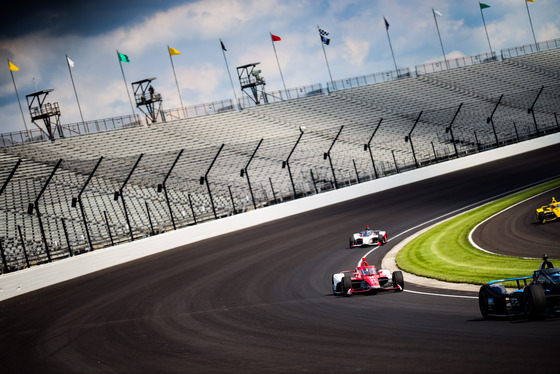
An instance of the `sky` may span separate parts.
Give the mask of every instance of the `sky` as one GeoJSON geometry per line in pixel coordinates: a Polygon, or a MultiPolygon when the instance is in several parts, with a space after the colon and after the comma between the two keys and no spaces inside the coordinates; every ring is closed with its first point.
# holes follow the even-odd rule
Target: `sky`
{"type": "MultiPolygon", "coordinates": [[[[27,127],[35,128],[30,119],[25,95],[44,89],[53,89],[46,101],[59,103],[62,124],[80,122],[80,115],[65,55],[73,61],[72,76],[85,121],[131,114],[131,108],[116,51],[127,55],[131,62],[122,64],[129,91],[131,82],[156,77],[153,86],[163,96],[163,109],[181,107],[167,46],[182,52],[172,57],[183,104],[187,106],[234,98],[220,43],[220,38],[227,49],[225,53],[237,96],[242,96],[235,67],[258,62],[266,83],[266,92],[283,89],[280,68],[287,88],[292,88],[331,81],[317,26],[329,32],[330,44],[324,46],[333,80],[395,70],[383,17],[389,21],[389,34],[398,68],[411,68],[427,62],[444,60],[432,9],[442,14],[437,19],[447,59],[490,52],[478,0],[169,0],[71,0],[11,1],[0,13],[0,59],[4,67],[0,69],[0,133],[25,130],[13,83],[17,88],[27,127]],[[275,43],[278,61],[274,53],[270,33],[282,38],[275,43]],[[20,69],[11,73],[7,59],[20,69]]],[[[525,0],[483,0],[490,7],[483,10],[492,51],[534,43],[525,0]]],[[[537,42],[560,38],[560,0],[536,0],[528,4],[537,42]]]]}

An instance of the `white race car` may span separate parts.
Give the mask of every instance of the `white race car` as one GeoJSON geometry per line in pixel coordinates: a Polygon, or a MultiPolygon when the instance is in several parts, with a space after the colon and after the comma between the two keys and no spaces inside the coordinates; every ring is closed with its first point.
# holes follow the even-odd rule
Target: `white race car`
{"type": "Polygon", "coordinates": [[[354,234],[349,238],[349,247],[352,248],[358,246],[367,246],[374,245],[381,246],[387,242],[387,235],[386,231],[378,230],[371,230],[368,224],[365,230],[354,234]]]}

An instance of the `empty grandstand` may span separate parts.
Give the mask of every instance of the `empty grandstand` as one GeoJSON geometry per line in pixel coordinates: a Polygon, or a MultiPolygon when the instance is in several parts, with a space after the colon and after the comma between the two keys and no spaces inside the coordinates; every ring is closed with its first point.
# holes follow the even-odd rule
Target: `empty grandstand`
{"type": "Polygon", "coordinates": [[[452,62],[450,69],[443,69],[440,63],[418,66],[413,73],[408,69],[348,79],[284,91],[268,93],[268,104],[256,105],[241,100],[239,107],[228,100],[161,113],[167,121],[153,123],[128,117],[65,125],[57,138],[52,142],[39,132],[3,134],[0,139],[0,246],[2,272],[12,271],[195,224],[289,200],[374,179],[500,146],[560,131],[557,115],[560,110],[560,39],[533,45],[504,50],[501,57],[480,55],[452,62]]]}

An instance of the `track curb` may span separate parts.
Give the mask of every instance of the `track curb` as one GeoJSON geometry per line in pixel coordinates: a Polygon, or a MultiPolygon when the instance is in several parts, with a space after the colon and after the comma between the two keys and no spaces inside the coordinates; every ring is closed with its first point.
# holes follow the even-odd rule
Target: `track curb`
{"type": "MultiPolygon", "coordinates": [[[[429,230],[449,220],[457,217],[470,211],[475,210],[500,199],[496,198],[479,206],[460,213],[431,225],[405,238],[398,243],[386,254],[382,260],[381,267],[395,271],[402,271],[405,276],[405,281],[422,286],[441,289],[478,292],[480,285],[464,283],[456,283],[441,281],[434,278],[425,277],[406,272],[399,268],[396,262],[396,257],[399,251],[407,244],[429,230]]],[[[472,233],[483,223],[503,212],[503,210],[480,222],[469,234],[469,242],[476,248],[486,253],[495,254],[476,245],[472,239],[472,233]]],[[[523,202],[532,198],[539,196],[556,188],[551,189],[530,197],[522,201],[523,202]]],[[[516,192],[521,192],[533,187],[531,186],[516,192]]],[[[522,202],[511,205],[514,206],[522,202]]],[[[509,206],[506,210],[510,208],[509,206]]]]}
{"type": "Polygon", "coordinates": [[[417,232],[412,235],[407,237],[398,243],[386,254],[382,260],[381,268],[391,269],[391,272],[396,271],[402,271],[405,279],[405,288],[407,283],[410,283],[426,287],[450,290],[461,291],[478,292],[480,288],[480,285],[461,283],[454,283],[446,282],[432,278],[425,277],[406,272],[399,268],[396,263],[396,257],[399,251],[407,244],[425,232],[441,224],[447,220],[456,217],[452,217],[434,224],[417,232]]]}

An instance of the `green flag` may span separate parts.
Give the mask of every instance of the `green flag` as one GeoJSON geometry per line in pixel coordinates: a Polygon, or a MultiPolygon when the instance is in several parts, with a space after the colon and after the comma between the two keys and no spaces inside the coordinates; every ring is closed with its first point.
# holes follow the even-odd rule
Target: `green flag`
{"type": "Polygon", "coordinates": [[[130,63],[130,60],[128,56],[119,52],[118,54],[119,58],[120,61],[130,63]]]}
{"type": "Polygon", "coordinates": [[[486,4],[482,3],[479,3],[480,7],[480,9],[490,8],[490,6],[486,4]]]}

